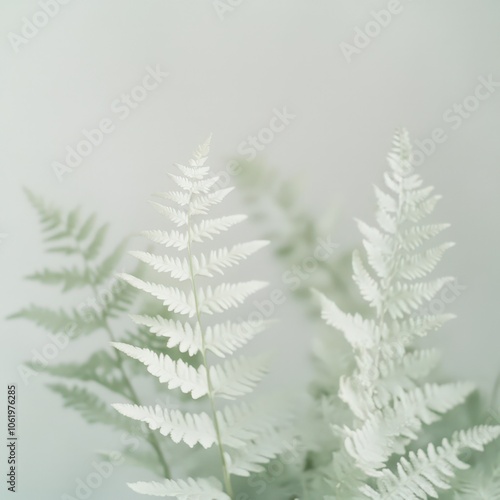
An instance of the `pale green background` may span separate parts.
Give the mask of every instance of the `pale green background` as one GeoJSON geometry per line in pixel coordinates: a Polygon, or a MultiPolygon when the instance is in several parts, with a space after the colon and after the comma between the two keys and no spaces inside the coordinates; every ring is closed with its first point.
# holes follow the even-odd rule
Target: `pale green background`
{"type": "MultiPolygon", "coordinates": [[[[405,124],[415,138],[427,138],[435,127],[446,127],[448,139],[422,167],[423,174],[445,197],[437,213],[440,219],[454,224],[449,236],[458,243],[441,268],[443,274],[455,274],[468,289],[452,307],[460,318],[433,339],[444,350],[444,369],[452,376],[472,379],[488,391],[500,366],[499,312],[500,244],[498,225],[500,173],[500,92],[495,93],[455,132],[443,120],[443,111],[472,93],[479,76],[492,74],[500,81],[500,4],[493,0],[402,1],[403,11],[348,65],[338,44],[352,41],[354,29],[370,20],[370,11],[387,7],[385,1],[322,0],[310,1],[246,0],[220,21],[211,1],[161,0],[73,0],[16,55],[8,42],[8,32],[19,32],[23,16],[31,17],[38,8],[36,0],[1,1],[0,14],[2,73],[1,81],[0,146],[2,160],[0,233],[9,234],[0,247],[0,271],[2,278],[1,317],[33,301],[57,305],[65,300],[21,279],[41,264],[42,256],[37,222],[20,189],[25,184],[65,207],[80,203],[112,222],[114,237],[151,226],[152,214],[144,200],[161,185],[168,186],[163,170],[174,161],[183,161],[210,130],[215,134],[211,165],[222,167],[234,156],[241,141],[268,124],[273,108],[285,106],[297,117],[264,151],[261,158],[287,175],[301,175],[306,203],[320,216],[334,201],[342,212],[334,237],[344,249],[358,239],[351,217],[370,219],[373,207],[372,184],[380,181],[393,128],[405,124]],[[66,146],[79,140],[82,129],[93,127],[105,116],[111,116],[110,103],[142,78],[146,66],[159,64],[171,75],[78,169],[59,184],[49,165],[61,157],[66,146]]],[[[75,479],[90,473],[91,451],[114,442],[104,429],[84,426],[78,415],[61,409],[59,400],[44,388],[42,378],[26,387],[19,384],[19,428],[20,440],[19,500],[57,500],[74,490],[75,479]]],[[[307,374],[308,350],[313,332],[290,300],[277,314],[287,319],[270,337],[258,339],[257,348],[287,346],[270,381],[277,387],[289,382],[303,388],[307,374]]],[[[17,382],[17,366],[46,342],[45,334],[27,323],[2,321],[2,382],[17,382]]],[[[92,500],[137,498],[122,483],[144,477],[140,470],[121,468],[91,496],[92,500]]],[[[247,264],[272,279],[280,280],[269,251],[247,264]]],[[[226,208],[245,210],[236,195],[226,208]]],[[[258,229],[250,225],[247,231],[258,236],[258,229]]]]}

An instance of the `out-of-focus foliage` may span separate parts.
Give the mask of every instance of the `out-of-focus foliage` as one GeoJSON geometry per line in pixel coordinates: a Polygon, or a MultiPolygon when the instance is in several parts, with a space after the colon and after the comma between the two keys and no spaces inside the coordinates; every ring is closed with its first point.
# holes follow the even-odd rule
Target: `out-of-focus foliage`
{"type": "MultiPolygon", "coordinates": [[[[128,445],[122,449],[123,455],[132,459],[140,453],[145,467],[155,462],[162,476],[169,477],[169,468],[164,456],[165,452],[156,436],[144,427],[134,423],[113,411],[109,402],[112,394],[122,397],[134,404],[139,404],[139,399],[131,377],[136,366],[111,348],[110,342],[118,339],[144,345],[145,328],[137,328],[117,336],[112,328],[112,322],[126,313],[136,301],[137,290],[114,277],[125,251],[127,240],[122,240],[109,254],[102,254],[109,225],[99,225],[95,214],[83,217],[79,208],[74,209],[67,213],[46,203],[43,199],[26,189],[27,197],[38,214],[46,248],[46,253],[58,255],[57,263],[29,275],[27,279],[35,281],[46,287],[58,287],[61,291],[61,302],[65,302],[70,292],[74,298],[75,306],[51,308],[33,303],[8,317],[28,320],[52,334],[54,339],[59,339],[60,351],[49,359],[38,359],[28,362],[21,372],[27,381],[36,373],[45,373],[58,382],[49,382],[46,386],[61,397],[65,406],[78,412],[87,423],[107,425],[120,433],[128,445]],[[85,361],[66,361],[65,347],[91,335],[95,336],[95,349],[85,361]]],[[[168,352],[164,343],[157,339],[148,339],[161,352],[168,352]]],[[[138,265],[134,272],[138,275],[143,275],[145,266],[138,265]]],[[[147,312],[155,312],[150,305],[145,305],[147,312]]]]}

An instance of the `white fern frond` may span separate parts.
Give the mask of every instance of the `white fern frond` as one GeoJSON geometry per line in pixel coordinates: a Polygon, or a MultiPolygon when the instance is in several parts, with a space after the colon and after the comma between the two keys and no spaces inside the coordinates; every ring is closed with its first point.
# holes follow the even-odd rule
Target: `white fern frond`
{"type": "Polygon", "coordinates": [[[209,370],[215,396],[216,395],[225,399],[234,399],[238,397],[252,392],[255,386],[259,383],[269,370],[269,357],[265,355],[252,357],[242,356],[238,358],[229,359],[221,364],[211,366],[209,370]]]}
{"type": "Polygon", "coordinates": [[[260,435],[267,434],[280,427],[283,427],[285,420],[282,408],[278,411],[274,408],[266,407],[262,405],[258,406],[251,406],[245,403],[237,405],[226,406],[222,411],[217,411],[218,419],[223,440],[226,445],[232,448],[239,448],[246,447],[250,441],[258,439],[260,435]]]}
{"type": "Polygon", "coordinates": [[[192,294],[188,296],[182,291],[174,287],[167,287],[163,285],[144,281],[131,275],[124,273],[117,275],[131,285],[136,288],[144,291],[156,298],[162,301],[169,311],[193,317],[196,313],[196,308],[192,294]]]}
{"type": "Polygon", "coordinates": [[[191,448],[197,444],[199,444],[207,449],[213,446],[217,441],[215,429],[212,420],[206,412],[196,414],[190,413],[184,413],[176,409],[172,410],[161,408],[158,404],[154,407],[150,407],[128,404],[114,404],[113,406],[119,413],[132,419],[144,422],[153,430],[158,430],[162,435],[170,437],[174,443],[178,443],[183,442],[191,448]]]}
{"type": "Polygon", "coordinates": [[[402,220],[405,221],[409,221],[413,223],[418,223],[423,219],[431,214],[442,197],[440,195],[436,195],[417,204],[414,204],[402,220]]]}
{"type": "Polygon", "coordinates": [[[247,219],[247,215],[234,215],[230,216],[226,216],[214,219],[207,219],[197,224],[194,224],[191,229],[191,237],[194,242],[203,242],[204,239],[213,239],[213,236],[226,231],[233,226],[247,219]]]}
{"type": "Polygon", "coordinates": [[[210,286],[198,289],[198,294],[200,311],[206,314],[220,313],[232,307],[235,307],[241,304],[251,295],[266,287],[268,283],[254,280],[246,282],[231,284],[224,283],[219,285],[214,288],[210,286]]]}
{"type": "Polygon", "coordinates": [[[378,209],[389,214],[396,214],[398,210],[398,205],[397,200],[391,195],[385,192],[381,189],[374,185],[374,191],[377,201],[378,209]]]}
{"type": "Polygon", "coordinates": [[[454,475],[453,467],[466,467],[457,457],[462,448],[482,449],[484,444],[497,437],[500,432],[497,428],[478,427],[466,432],[456,433],[450,442],[445,440],[438,449],[431,445],[426,450],[411,451],[407,457],[400,460],[394,473],[393,462],[406,452],[406,447],[418,438],[423,426],[435,423],[447,412],[464,402],[473,389],[472,384],[466,383],[437,385],[423,382],[437,364],[439,358],[435,350],[416,350],[414,344],[417,339],[440,327],[455,316],[448,314],[434,314],[433,302],[453,278],[440,278],[424,281],[435,268],[452,243],[445,243],[426,249],[419,248],[447,228],[448,224],[420,224],[421,220],[432,213],[441,196],[434,194],[434,187],[426,187],[411,163],[412,152],[407,131],[399,131],[395,136],[392,149],[388,157],[389,171],[384,174],[385,190],[375,188],[377,207],[374,227],[357,220],[367,258],[355,250],[352,260],[353,278],[362,297],[371,309],[370,314],[346,314],[338,305],[319,295],[322,308],[322,317],[328,324],[341,331],[353,349],[355,366],[351,373],[340,377],[337,394],[351,412],[343,428],[330,421],[333,432],[344,435],[343,445],[336,455],[347,460],[343,467],[333,463],[330,471],[332,492],[343,491],[341,498],[358,498],[359,483],[365,482],[361,493],[370,498],[384,500],[407,500],[437,498],[437,489],[448,488],[454,475]]]}
{"type": "Polygon", "coordinates": [[[469,466],[459,458],[459,454],[465,449],[470,448],[481,451],[485,445],[500,436],[500,426],[478,426],[467,431],[462,431],[455,433],[450,441],[444,439],[441,445],[436,448],[432,443],[427,447],[427,451],[420,450],[409,453],[408,458],[402,458],[396,466],[397,474],[388,469],[384,469],[381,476],[377,481],[377,490],[365,485],[361,490],[366,496],[374,500],[424,500],[429,497],[438,498],[438,490],[446,490],[450,488],[450,482],[455,474],[454,469],[465,469],[469,466]]]}
{"type": "Polygon", "coordinates": [[[145,365],[150,373],[158,378],[160,382],[166,383],[169,389],[174,389],[178,388],[184,393],[189,393],[193,399],[197,399],[208,394],[208,387],[206,373],[204,366],[197,368],[193,367],[182,360],[174,360],[167,355],[162,353],[158,354],[148,349],[135,347],[124,343],[113,342],[112,345],[120,351],[132,358],[136,359],[145,365]]]}
{"type": "Polygon", "coordinates": [[[225,247],[218,250],[211,251],[208,257],[203,254],[193,258],[193,271],[196,275],[200,275],[209,277],[213,277],[214,273],[223,274],[223,269],[231,267],[237,264],[270,243],[267,241],[252,241],[247,243],[238,244],[229,249],[225,247]]]}
{"type": "Polygon", "coordinates": [[[353,278],[359,289],[362,296],[371,306],[376,308],[380,306],[382,296],[379,287],[377,283],[366,269],[358,252],[354,250],[352,259],[353,273],[353,278]]]}
{"type": "Polygon", "coordinates": [[[182,207],[187,206],[190,202],[191,197],[189,192],[173,191],[158,193],[155,195],[171,201],[182,207]]]}
{"type": "Polygon", "coordinates": [[[181,172],[185,176],[191,179],[199,180],[202,179],[209,173],[210,169],[209,167],[205,167],[185,166],[178,163],[173,163],[181,172]]]}
{"type": "Polygon", "coordinates": [[[387,356],[387,358],[382,360],[379,367],[381,379],[380,384],[384,389],[393,394],[396,389],[401,387],[405,389],[413,387],[416,382],[426,377],[434,370],[441,358],[441,354],[435,349],[428,349],[426,350],[416,350],[412,352],[402,353],[396,357],[387,356]]]}
{"type": "Polygon", "coordinates": [[[455,314],[435,314],[411,316],[406,319],[400,320],[392,323],[391,326],[393,337],[401,339],[406,346],[417,337],[425,337],[429,332],[434,331],[440,328],[449,321],[455,318],[455,314]]]}
{"type": "Polygon", "coordinates": [[[158,272],[164,272],[169,274],[173,278],[183,281],[190,279],[190,273],[189,264],[185,258],[174,257],[170,257],[167,255],[158,255],[142,251],[130,251],[129,253],[143,262],[149,265],[158,272]]]}
{"type": "Polygon", "coordinates": [[[141,494],[153,496],[175,498],[179,500],[232,500],[222,489],[222,485],[216,478],[199,478],[197,479],[189,478],[185,480],[171,480],[167,479],[162,482],[144,482],[128,483],[128,486],[134,491],[141,494]]]}
{"type": "Polygon", "coordinates": [[[204,142],[197,146],[197,148],[193,151],[191,160],[189,161],[189,165],[199,167],[204,165],[209,154],[212,135],[210,134],[204,142]]]}
{"type": "Polygon", "coordinates": [[[436,266],[441,260],[446,251],[454,246],[454,243],[449,242],[427,250],[423,253],[413,255],[409,255],[403,258],[399,264],[397,270],[399,276],[404,279],[411,280],[415,280],[424,277],[432,272],[436,266]]]}
{"type": "Polygon", "coordinates": [[[387,313],[394,319],[403,318],[404,315],[409,314],[413,311],[418,310],[423,304],[432,300],[447,284],[451,283],[454,279],[450,277],[446,278],[441,278],[428,282],[412,283],[396,282],[393,286],[391,293],[387,300],[387,313]]]}
{"type": "Polygon", "coordinates": [[[369,320],[365,320],[360,314],[351,315],[342,311],[335,303],[319,292],[315,292],[321,303],[322,308],[321,315],[322,319],[329,325],[341,331],[344,335],[346,339],[354,349],[362,347],[369,347],[375,344],[376,328],[374,322],[369,320]]]}
{"type": "Polygon", "coordinates": [[[267,321],[264,320],[256,322],[244,322],[236,323],[228,321],[224,323],[208,326],[205,331],[205,341],[206,349],[209,350],[219,357],[223,357],[234,352],[243,346],[271,325],[274,322],[270,320],[267,321]]]}
{"type": "Polygon", "coordinates": [[[122,280],[160,300],[169,312],[187,316],[186,322],[163,316],[132,315],[133,320],[152,334],[165,339],[165,347],[186,353],[192,358],[178,359],[154,350],[114,341],[113,346],[121,352],[145,365],[147,371],[156,377],[170,389],[177,389],[195,399],[207,396],[210,413],[184,412],[158,406],[142,406],[138,404],[119,404],[114,407],[125,416],[145,423],[153,430],[157,430],[177,443],[182,442],[192,447],[198,444],[205,448],[217,446],[224,486],[210,479],[167,480],[163,483],[136,483],[130,486],[140,493],[159,496],[171,496],[186,500],[229,500],[233,498],[228,449],[239,453],[251,443],[249,459],[233,469],[240,472],[247,463],[265,463],[275,456],[267,442],[270,433],[284,422],[270,413],[258,417],[252,406],[241,404],[218,409],[218,398],[232,400],[251,392],[269,370],[268,357],[248,357],[228,358],[219,364],[211,365],[209,352],[223,359],[243,346],[270,324],[270,321],[225,322],[209,325],[204,324],[205,316],[220,313],[243,304],[249,297],[263,288],[268,283],[257,281],[198,286],[199,277],[211,278],[238,264],[266,245],[268,241],[252,241],[212,250],[208,253],[193,254],[194,243],[201,243],[210,240],[246,219],[246,215],[234,215],[211,218],[205,217],[209,210],[225,198],[232,188],[216,189],[219,176],[211,176],[209,167],[205,166],[211,138],[197,148],[188,164],[175,164],[181,175],[168,174],[182,190],[159,193],[160,197],[173,202],[174,206],[153,202],[153,206],[179,228],[171,231],[156,230],[144,231],[144,235],[155,243],[186,252],[185,256],[139,251],[130,253],[160,273],[164,273],[177,282],[186,282],[186,292],[177,287],[148,281],[126,274],[120,274],[122,280]]]}
{"type": "Polygon", "coordinates": [[[217,176],[211,178],[199,180],[193,180],[186,177],[169,174],[170,177],[184,190],[194,194],[208,193],[211,188],[219,181],[219,177],[217,176]]]}
{"type": "Polygon", "coordinates": [[[419,247],[427,241],[439,235],[443,231],[449,228],[451,224],[430,224],[428,225],[412,226],[402,231],[400,240],[404,250],[407,251],[412,251],[419,247]]]}
{"type": "Polygon", "coordinates": [[[185,250],[187,246],[188,239],[186,234],[183,234],[176,230],[171,231],[151,230],[143,231],[141,234],[152,241],[159,244],[163,245],[168,248],[172,247],[181,250],[185,250]]]}
{"type": "Polygon", "coordinates": [[[378,470],[384,467],[386,462],[393,453],[403,454],[406,445],[417,438],[417,434],[421,429],[423,424],[429,425],[439,420],[441,414],[445,413],[465,401],[466,397],[474,390],[474,386],[468,383],[444,384],[427,384],[422,388],[417,388],[406,392],[401,390],[391,406],[386,407],[374,413],[364,422],[363,426],[354,431],[346,429],[345,447],[348,452],[356,461],[358,467],[371,477],[379,474],[378,470]]]}
{"type": "Polygon", "coordinates": [[[220,203],[234,188],[230,187],[231,188],[226,188],[202,195],[200,195],[193,200],[191,200],[190,207],[190,214],[195,215],[202,215],[208,212],[209,208],[220,203]]]}
{"type": "Polygon", "coordinates": [[[276,431],[272,431],[261,436],[257,442],[250,443],[245,447],[232,450],[226,454],[226,458],[229,464],[229,470],[232,474],[243,477],[247,477],[254,473],[258,473],[264,471],[264,465],[273,459],[277,457],[286,450],[289,449],[293,438],[289,433],[276,431]]]}
{"type": "Polygon", "coordinates": [[[160,213],[166,217],[178,227],[186,226],[188,222],[188,217],[189,217],[187,213],[181,210],[176,209],[172,207],[163,205],[159,203],[151,201],[151,205],[160,213]]]}
{"type": "MultiPolygon", "coordinates": [[[[168,338],[167,347],[171,348],[178,347],[180,352],[184,353],[186,352],[191,356],[193,356],[201,351],[203,344],[201,331],[197,323],[193,327],[190,323],[166,318],[159,316],[153,317],[141,315],[131,315],[132,320],[137,324],[148,327],[151,333],[160,336],[168,338]]],[[[210,348],[208,343],[207,348],[210,348]]]]}

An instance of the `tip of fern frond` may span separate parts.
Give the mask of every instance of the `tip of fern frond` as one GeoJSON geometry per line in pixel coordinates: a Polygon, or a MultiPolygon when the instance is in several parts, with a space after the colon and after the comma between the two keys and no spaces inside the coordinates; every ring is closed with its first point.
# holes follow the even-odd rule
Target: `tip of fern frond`
{"type": "Polygon", "coordinates": [[[310,288],[310,291],[314,298],[320,301],[321,303],[326,298],[324,294],[317,289],[315,288],[310,288]]]}
{"type": "Polygon", "coordinates": [[[140,487],[141,483],[126,483],[128,487],[134,491],[135,492],[140,493],[140,487]]]}
{"type": "Polygon", "coordinates": [[[30,197],[34,196],[34,195],[33,191],[26,186],[24,186],[23,184],[22,189],[26,196],[30,197]]]}
{"type": "Polygon", "coordinates": [[[127,273],[116,273],[115,276],[117,278],[128,282],[130,275],[127,273]]]}
{"type": "Polygon", "coordinates": [[[262,248],[269,245],[271,243],[270,240],[255,240],[254,243],[258,244],[262,248]]]}

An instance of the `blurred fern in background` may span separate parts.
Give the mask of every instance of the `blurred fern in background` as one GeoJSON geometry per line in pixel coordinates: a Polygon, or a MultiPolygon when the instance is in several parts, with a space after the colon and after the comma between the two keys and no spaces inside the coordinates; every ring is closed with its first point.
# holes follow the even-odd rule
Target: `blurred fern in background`
{"type": "MultiPolygon", "coordinates": [[[[108,401],[112,394],[118,395],[135,404],[141,403],[132,380],[134,365],[125,357],[110,347],[110,342],[118,339],[140,343],[144,342],[143,329],[137,328],[118,335],[112,330],[111,322],[124,314],[136,300],[137,290],[113,278],[122,259],[128,239],[123,240],[108,254],[102,255],[108,228],[108,224],[98,224],[95,213],[83,218],[78,207],[66,213],[48,203],[28,189],[25,193],[39,217],[47,253],[59,255],[58,264],[28,275],[27,279],[37,282],[46,287],[58,287],[61,291],[61,303],[66,299],[69,292],[73,293],[76,306],[51,308],[42,305],[32,304],[11,315],[10,319],[26,319],[60,339],[61,345],[78,342],[81,338],[91,335],[95,336],[95,349],[85,361],[71,362],[55,362],[43,359],[27,362],[23,377],[28,381],[35,372],[44,372],[57,382],[48,382],[47,386],[61,397],[65,406],[78,412],[87,423],[105,425],[123,433],[131,434],[141,440],[143,446],[133,446],[131,441],[121,451],[133,463],[156,471],[164,477],[169,477],[170,471],[161,444],[153,433],[123,417],[110,409],[108,401]]],[[[133,273],[139,275],[143,274],[144,266],[138,266],[133,273]]],[[[65,354],[62,348],[57,357],[64,358],[65,354]]],[[[167,351],[163,344],[158,343],[157,348],[167,351]]]]}

